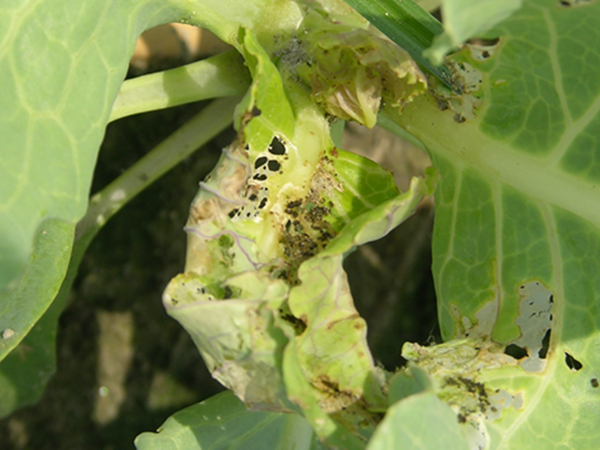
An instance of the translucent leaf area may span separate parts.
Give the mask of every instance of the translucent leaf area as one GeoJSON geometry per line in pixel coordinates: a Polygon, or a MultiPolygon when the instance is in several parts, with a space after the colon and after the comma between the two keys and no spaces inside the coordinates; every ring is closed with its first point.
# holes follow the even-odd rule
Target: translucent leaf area
{"type": "MultiPolygon", "coordinates": [[[[487,389],[505,389],[513,396],[523,395],[523,404],[508,408],[500,416],[486,421],[492,448],[593,449],[600,439],[600,430],[595,426],[600,413],[600,391],[597,380],[600,374],[600,153],[598,134],[600,123],[600,57],[596,51],[600,43],[598,21],[600,6],[596,1],[577,4],[541,0],[524,3],[523,8],[493,31],[501,39],[493,44],[469,45],[452,57],[457,73],[467,88],[463,97],[423,97],[407,108],[400,122],[426,145],[442,178],[436,194],[436,219],[434,231],[433,264],[443,338],[467,338],[489,343],[488,351],[512,359],[499,364],[506,367],[475,378],[484,383],[487,389]]],[[[475,359],[488,357],[479,352],[475,359]]]]}
{"type": "Polygon", "coordinates": [[[144,433],[136,438],[135,445],[138,450],[217,450],[221,449],[240,450],[290,450],[324,450],[306,420],[299,415],[248,411],[244,404],[230,391],[226,391],[196,405],[187,408],[170,417],[159,429],[156,433],[144,433]]]}

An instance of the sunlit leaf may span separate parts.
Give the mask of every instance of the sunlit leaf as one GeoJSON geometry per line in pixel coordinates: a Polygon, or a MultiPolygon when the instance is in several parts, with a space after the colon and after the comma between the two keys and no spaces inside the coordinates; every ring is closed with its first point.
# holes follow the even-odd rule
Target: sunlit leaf
{"type": "MultiPolygon", "coordinates": [[[[599,61],[593,52],[582,58],[582,51],[600,40],[597,27],[598,2],[573,6],[543,0],[527,3],[508,20],[495,28],[499,43],[471,44],[453,58],[469,88],[463,97],[419,98],[400,119],[406,129],[420,139],[430,151],[434,165],[440,171],[441,182],[436,195],[436,220],[434,229],[433,264],[443,338],[468,338],[445,349],[445,344],[429,352],[449,351],[453,372],[439,377],[460,377],[484,395],[506,391],[507,406],[499,416],[479,408],[472,421],[487,424],[481,436],[497,449],[527,448],[537,442],[545,448],[593,448],[599,436],[593,424],[600,405],[596,368],[600,365],[600,314],[597,306],[600,300],[600,198],[598,190],[600,150],[596,137],[600,83],[597,76],[599,61]],[[467,369],[483,363],[487,370],[467,369]]],[[[406,356],[427,366],[430,373],[442,373],[441,356],[427,358],[425,350],[413,350],[406,356]]],[[[439,396],[458,395],[451,388],[440,385],[439,396]]],[[[463,382],[462,392],[469,392],[463,382]]]]}

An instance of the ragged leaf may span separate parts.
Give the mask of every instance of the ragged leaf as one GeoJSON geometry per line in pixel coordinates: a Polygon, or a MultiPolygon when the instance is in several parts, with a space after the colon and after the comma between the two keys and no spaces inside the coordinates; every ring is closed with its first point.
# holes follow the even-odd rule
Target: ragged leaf
{"type": "Polygon", "coordinates": [[[310,83],[314,99],[329,113],[344,120],[354,120],[370,128],[375,125],[380,107],[384,103],[400,110],[415,97],[423,93],[427,84],[425,77],[407,53],[389,41],[376,36],[369,31],[332,23],[315,14],[308,14],[304,21],[303,26],[309,33],[300,32],[301,44],[305,46],[307,62],[298,68],[300,75],[310,83]]]}
{"type": "MultiPolygon", "coordinates": [[[[582,53],[600,39],[597,29],[598,3],[585,3],[576,7],[561,3],[541,0],[527,3],[493,31],[501,38],[489,50],[471,44],[452,57],[462,75],[477,75],[479,82],[457,102],[471,101],[472,115],[461,115],[437,94],[428,98],[422,97],[407,107],[399,122],[426,146],[442,178],[436,195],[436,220],[434,228],[433,265],[442,335],[446,339],[467,339],[455,342],[457,354],[473,352],[473,363],[492,357],[507,360],[497,369],[480,370],[475,377],[459,374],[466,381],[440,386],[439,397],[454,396],[457,387],[463,394],[475,389],[488,394],[503,390],[524,400],[519,408],[506,408],[480,422],[471,442],[502,449],[541,445],[545,448],[594,448],[598,435],[593,425],[600,403],[600,391],[594,386],[600,361],[596,348],[600,342],[600,274],[600,204],[597,186],[600,149],[596,142],[600,85],[596,76],[598,61],[593,52],[582,58],[582,53]]],[[[459,372],[466,363],[454,364],[459,372]]]]}
{"type": "Polygon", "coordinates": [[[444,57],[451,51],[459,47],[468,39],[487,37],[486,32],[509,17],[522,6],[522,0],[489,1],[485,0],[442,0],[441,5],[444,33],[436,37],[431,48],[425,52],[425,56],[431,59],[434,64],[438,65],[442,63],[444,57]]]}
{"type": "MultiPolygon", "coordinates": [[[[356,246],[385,235],[412,213],[424,195],[431,193],[433,180],[414,180],[409,192],[399,195],[391,174],[370,161],[335,148],[331,142],[329,124],[323,110],[315,102],[296,76],[288,58],[273,59],[250,30],[241,28],[237,39],[254,81],[236,112],[237,140],[226,148],[216,168],[202,183],[191,208],[187,225],[188,247],[185,272],[172,280],[162,297],[167,310],[191,335],[213,374],[251,408],[275,411],[302,411],[321,439],[334,446],[341,442],[363,448],[386,405],[383,372],[375,366],[366,343],[365,323],[355,311],[342,265],[343,256],[356,246]]],[[[295,49],[296,43],[292,40],[284,53],[295,49]]]]}
{"type": "Polygon", "coordinates": [[[382,237],[411,215],[422,198],[428,191],[426,182],[415,178],[408,193],[394,197],[357,217],[342,229],[325,250],[302,264],[299,270],[300,285],[292,288],[289,298],[289,307],[292,314],[304,323],[305,329],[295,338],[294,343],[304,375],[310,384],[322,410],[333,415],[348,429],[369,436],[378,422],[377,414],[385,409],[387,401],[384,393],[386,382],[384,372],[375,366],[366,341],[366,324],[355,309],[345,272],[342,267],[343,255],[356,246],[382,237]]]}

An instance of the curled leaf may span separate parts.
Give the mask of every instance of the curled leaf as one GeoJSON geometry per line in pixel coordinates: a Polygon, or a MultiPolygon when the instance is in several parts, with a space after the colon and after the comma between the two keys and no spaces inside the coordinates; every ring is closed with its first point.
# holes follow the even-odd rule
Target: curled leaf
{"type": "MultiPolygon", "coordinates": [[[[354,120],[370,128],[376,124],[376,118],[382,103],[400,110],[416,96],[424,92],[427,86],[425,77],[407,53],[391,42],[363,29],[350,29],[340,26],[317,22],[321,30],[310,33],[306,43],[311,59],[310,64],[299,69],[300,75],[310,83],[314,99],[329,113],[344,120],[354,120]]],[[[315,18],[311,17],[305,27],[316,26],[312,22],[315,18]]]]}

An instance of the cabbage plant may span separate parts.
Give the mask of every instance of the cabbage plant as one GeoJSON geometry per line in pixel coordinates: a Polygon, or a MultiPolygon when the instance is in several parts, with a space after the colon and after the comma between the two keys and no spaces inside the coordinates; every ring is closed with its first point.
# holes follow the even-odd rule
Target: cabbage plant
{"type": "Polygon", "coordinates": [[[0,414],[5,415],[38,399],[54,363],[49,351],[24,363],[17,347],[48,348],[81,257],[98,229],[138,192],[233,121],[237,135],[208,177],[201,181],[185,227],[188,243],[185,268],[173,277],[162,296],[166,311],[189,332],[212,375],[229,390],[171,416],[156,433],[144,432],[136,440],[137,449],[187,448],[370,449],[594,449],[600,439],[596,423],[600,414],[600,317],[597,306],[600,294],[600,148],[597,142],[600,83],[597,44],[600,7],[592,0],[441,1],[443,25],[411,1],[357,0],[246,0],[147,0],[87,2],[49,0],[8,3],[0,8],[0,134],[3,138],[0,160],[0,283],[2,287],[0,325],[0,414]],[[367,345],[365,322],[355,310],[342,262],[356,246],[381,238],[410,216],[424,196],[435,194],[433,268],[443,344],[428,346],[405,342],[402,353],[408,364],[393,373],[377,366],[367,345]],[[208,98],[216,100],[122,176],[88,201],[92,171],[106,123],[128,115],[208,98]],[[208,28],[234,48],[229,52],[177,69],[122,82],[135,40],[144,29],[176,20],[208,28]],[[377,124],[418,143],[430,154],[433,166],[400,193],[390,174],[372,161],[337,147],[331,138],[331,125],[350,119],[371,128],[377,124]]]}

